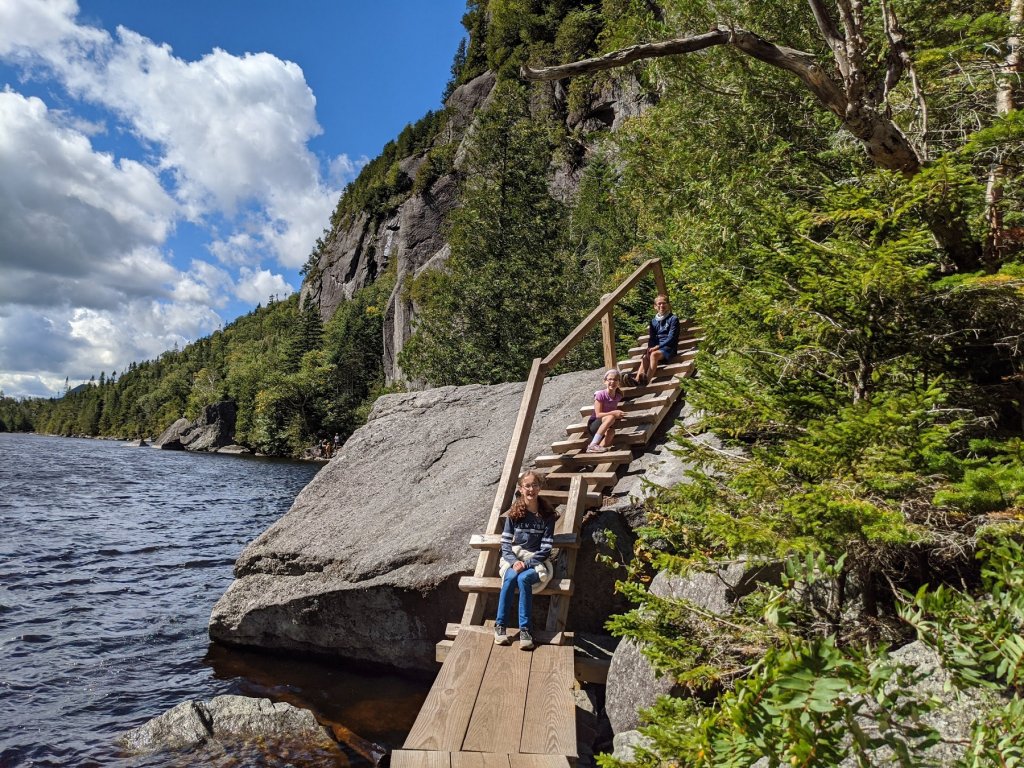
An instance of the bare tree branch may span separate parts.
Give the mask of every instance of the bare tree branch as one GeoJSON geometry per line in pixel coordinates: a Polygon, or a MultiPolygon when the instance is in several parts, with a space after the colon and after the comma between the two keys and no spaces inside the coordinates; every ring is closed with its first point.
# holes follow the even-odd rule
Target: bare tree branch
{"type": "Polygon", "coordinates": [[[723,26],[704,34],[652,43],[639,44],[605,54],[601,56],[567,64],[536,69],[525,66],[521,67],[521,75],[524,79],[534,81],[551,81],[621,67],[639,60],[689,53],[730,42],[728,30],[723,26]]]}
{"type": "Polygon", "coordinates": [[[845,58],[845,44],[828,10],[820,0],[809,0],[809,4],[823,38],[835,56],[841,72],[845,78],[847,73],[844,66],[845,58]]]}

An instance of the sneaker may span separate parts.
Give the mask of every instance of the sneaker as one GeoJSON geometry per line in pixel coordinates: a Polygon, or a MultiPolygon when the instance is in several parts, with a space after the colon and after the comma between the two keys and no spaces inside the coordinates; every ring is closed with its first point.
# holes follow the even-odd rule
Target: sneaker
{"type": "Polygon", "coordinates": [[[533,638],[528,629],[522,628],[521,627],[519,635],[520,650],[530,650],[534,649],[535,645],[533,638]]]}
{"type": "Polygon", "coordinates": [[[596,443],[588,445],[586,452],[589,453],[603,453],[608,451],[609,449],[596,443]]]}
{"type": "Polygon", "coordinates": [[[512,639],[507,636],[505,627],[501,625],[495,625],[494,630],[494,643],[497,645],[509,645],[512,639]]]}

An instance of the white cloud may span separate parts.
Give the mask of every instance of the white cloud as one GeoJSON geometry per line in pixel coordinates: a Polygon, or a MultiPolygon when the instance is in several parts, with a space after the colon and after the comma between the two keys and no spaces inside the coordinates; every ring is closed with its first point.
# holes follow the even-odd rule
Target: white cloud
{"type": "Polygon", "coordinates": [[[338,188],[342,188],[356,177],[361,169],[369,162],[369,158],[362,156],[354,161],[346,154],[340,154],[331,160],[329,167],[329,177],[331,184],[338,188]]]}
{"type": "Polygon", "coordinates": [[[0,94],[0,387],[13,394],[33,394],[71,375],[72,380],[155,356],[177,343],[182,345],[222,325],[218,311],[233,297],[255,305],[295,290],[273,265],[294,269],[304,263],[330,217],[343,187],[368,160],[339,155],[330,161],[326,180],[308,143],[321,132],[315,113],[316,102],[300,67],[266,52],[235,56],[218,48],[192,62],[175,56],[172,50],[123,27],[114,34],[80,23],[76,0],[0,0],[0,60],[19,68],[22,78],[44,83],[49,92],[67,91],[57,108],[8,88],[0,94]],[[174,267],[167,240],[185,228],[210,235],[206,247],[218,265],[193,258],[188,269],[174,267]],[[87,114],[77,113],[78,102],[89,105],[87,114]],[[118,146],[117,155],[97,149],[118,146]]]}
{"type": "Polygon", "coordinates": [[[262,270],[254,271],[244,267],[240,270],[240,277],[235,290],[236,294],[241,300],[251,303],[266,303],[271,295],[283,298],[293,293],[295,289],[285,281],[281,275],[272,273],[268,270],[262,270]]]}
{"type": "MultiPolygon", "coordinates": [[[[48,286],[51,295],[73,303],[108,302],[111,297],[101,298],[108,290],[123,295],[150,294],[174,273],[157,250],[171,229],[177,206],[161,187],[155,173],[130,159],[115,162],[111,155],[94,152],[87,136],[53,121],[43,102],[6,90],[0,94],[0,262],[10,273],[10,283],[35,275],[61,284],[48,286]]],[[[46,297],[18,291],[10,284],[0,288],[0,301],[35,303],[46,297]]]]}

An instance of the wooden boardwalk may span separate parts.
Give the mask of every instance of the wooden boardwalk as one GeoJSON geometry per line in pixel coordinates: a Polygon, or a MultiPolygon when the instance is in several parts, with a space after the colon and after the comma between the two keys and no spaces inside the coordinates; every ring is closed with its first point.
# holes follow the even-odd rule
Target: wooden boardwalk
{"type": "Polygon", "coordinates": [[[501,589],[497,569],[503,511],[509,508],[544,377],[598,321],[602,324],[606,366],[635,371],[648,339],[641,335],[627,360],[616,364],[611,312],[616,302],[649,271],[653,271],[660,294],[666,291],[659,261],[651,260],[636,271],[544,359],[534,360],[493,506],[483,533],[472,536],[470,546],[480,551],[476,571],[460,580],[460,588],[469,594],[461,622],[447,625],[446,639],[437,644],[437,659],[444,663],[402,749],[392,752],[391,768],[569,768],[577,757],[574,688],[576,678],[594,680],[593,664],[576,661],[572,636],[566,625],[584,511],[601,506],[604,490],[615,485],[620,472],[648,442],[681,396],[681,380],[692,375],[700,330],[691,324],[681,325],[679,355],[645,386],[624,387],[626,417],[616,431],[614,450],[599,454],[584,453],[589,440],[586,420],[593,411],[592,402],[581,407],[582,422],[566,426],[567,439],[551,444],[551,454],[534,458],[533,465],[546,472],[547,483],[542,493],[553,505],[566,505],[556,526],[556,542],[565,576],[553,579],[539,594],[550,598],[545,627],[532,633],[540,644],[530,653],[519,649],[515,630],[510,630],[512,646],[495,646],[491,627],[484,620],[484,599],[501,589]]]}
{"type": "Polygon", "coordinates": [[[513,762],[512,765],[567,766],[567,759],[576,756],[576,746],[573,689],[573,649],[571,645],[540,645],[532,652],[522,652],[516,643],[509,646],[495,646],[490,628],[480,627],[460,631],[408,737],[403,749],[393,752],[392,765],[427,766],[448,765],[449,754],[452,766],[460,765],[455,756],[460,753],[474,753],[481,761],[473,765],[509,765],[509,756],[532,756],[533,762],[513,762]]]}

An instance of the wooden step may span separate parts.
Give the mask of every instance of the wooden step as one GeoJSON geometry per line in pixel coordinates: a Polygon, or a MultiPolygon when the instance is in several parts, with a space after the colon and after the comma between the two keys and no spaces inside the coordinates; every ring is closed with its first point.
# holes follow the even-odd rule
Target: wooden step
{"type": "MultiPolygon", "coordinates": [[[[687,334],[685,335],[681,334],[678,340],[678,349],[682,350],[695,348],[706,339],[701,335],[687,334]]],[[[627,357],[631,358],[645,353],[649,347],[646,342],[644,344],[633,347],[628,350],[627,357]]]]}
{"type": "MultiPolygon", "coordinates": [[[[487,577],[464,576],[459,579],[459,589],[465,592],[486,593],[500,593],[503,579],[497,576],[487,577]]],[[[572,596],[574,589],[574,585],[571,579],[553,579],[541,591],[534,594],[543,595],[555,595],[572,596]]]]}
{"type": "Polygon", "coordinates": [[[574,454],[565,453],[539,456],[533,462],[535,466],[540,467],[552,466],[557,467],[563,466],[568,467],[573,467],[602,464],[616,464],[631,463],[633,459],[633,453],[629,450],[614,450],[599,454],[587,454],[582,452],[574,454]]]}
{"type": "MultiPolygon", "coordinates": [[[[648,435],[645,431],[637,427],[630,427],[623,430],[617,430],[614,439],[614,448],[621,449],[625,446],[634,445],[642,445],[646,443],[648,435]]],[[[558,441],[550,445],[553,453],[565,453],[571,451],[584,449],[589,445],[590,439],[589,435],[574,436],[562,441],[558,441]]],[[[594,454],[600,462],[606,454],[594,454]]]]}
{"type": "MultiPolygon", "coordinates": [[[[619,405],[618,409],[628,413],[636,412],[654,408],[659,408],[671,401],[668,395],[660,397],[652,398],[644,400],[638,399],[626,400],[619,405]]],[[[594,414],[594,405],[581,407],[580,414],[582,417],[587,418],[594,414]]]]}
{"type": "MultiPolygon", "coordinates": [[[[501,534],[475,534],[471,536],[470,543],[470,548],[485,550],[500,550],[501,542],[501,534]]],[[[555,534],[553,547],[562,549],[578,548],[580,545],[578,536],[574,534],[555,534]]]]}
{"type": "MultiPolygon", "coordinates": [[[[568,501],[568,491],[564,490],[548,488],[544,488],[539,492],[539,496],[546,499],[551,503],[555,505],[564,504],[568,501]]],[[[590,508],[600,507],[602,501],[602,494],[595,492],[589,492],[585,494],[585,507],[590,508]]]]}
{"type": "MultiPolygon", "coordinates": [[[[658,377],[664,376],[681,372],[687,364],[690,364],[697,354],[697,349],[690,349],[688,350],[680,350],[678,354],[673,358],[673,362],[667,365],[659,366],[658,371],[658,377]]],[[[632,371],[638,368],[640,360],[634,358],[624,361],[619,364],[619,370],[624,371],[632,371]]]]}
{"type": "Polygon", "coordinates": [[[655,381],[645,386],[629,387],[624,386],[622,390],[627,402],[634,398],[638,398],[655,393],[670,392],[680,387],[682,383],[682,379],[677,376],[673,376],[667,379],[663,379],[659,376],[655,381]]]}
{"type": "MultiPolygon", "coordinates": [[[[559,632],[551,632],[539,629],[531,632],[532,637],[539,643],[558,645],[570,645],[574,643],[574,633],[565,631],[559,632]]],[[[460,631],[482,632],[490,635],[493,631],[494,622],[490,619],[483,625],[462,625],[454,622],[446,624],[445,637],[453,640],[460,631]]],[[[508,628],[508,635],[514,641],[518,639],[518,628],[508,628]]]]}
{"type": "MultiPolygon", "coordinates": [[[[682,337],[684,334],[689,333],[702,334],[704,330],[703,326],[696,325],[692,320],[686,320],[684,321],[680,321],[680,336],[682,337]]],[[[637,343],[646,346],[649,341],[649,335],[645,333],[637,336],[637,343]]]]}
{"type": "MultiPolygon", "coordinates": [[[[646,409],[628,415],[617,421],[615,427],[616,431],[627,428],[648,423],[654,420],[658,414],[657,410],[646,409]]],[[[588,432],[589,420],[573,424],[566,426],[566,434],[570,435],[580,433],[588,432]]]]}
{"type": "Polygon", "coordinates": [[[615,484],[618,479],[618,473],[613,471],[599,472],[563,472],[556,471],[545,474],[546,487],[566,488],[574,477],[579,476],[583,478],[583,482],[594,488],[600,488],[615,484]]]}

